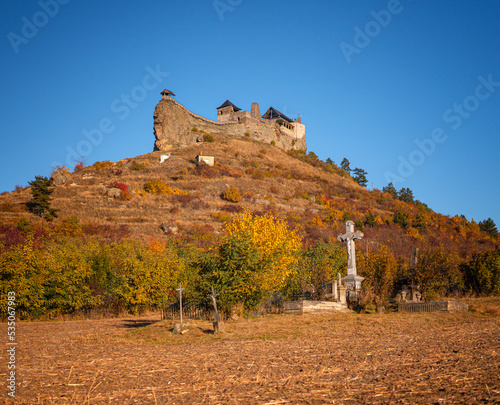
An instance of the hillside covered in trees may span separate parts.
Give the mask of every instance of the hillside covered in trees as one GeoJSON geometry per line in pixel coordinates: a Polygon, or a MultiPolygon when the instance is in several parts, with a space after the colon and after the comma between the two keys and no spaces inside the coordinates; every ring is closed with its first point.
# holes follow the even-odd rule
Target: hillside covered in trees
{"type": "Polygon", "coordinates": [[[14,290],[22,317],[56,316],[65,313],[82,313],[94,310],[137,312],[176,299],[175,288],[182,281],[188,299],[206,296],[209,286],[214,285],[221,294],[223,309],[239,306],[248,309],[255,308],[273,292],[300,292],[305,284],[314,284],[319,290],[324,282],[346,269],[345,248],[335,238],[345,230],[345,221],[352,220],[365,235],[357,244],[358,272],[365,277],[365,288],[371,301],[390,302],[402,284],[412,281],[421,285],[426,300],[448,295],[500,294],[500,257],[496,225],[489,219],[477,223],[462,216],[451,217],[439,214],[415,198],[409,189],[396,190],[391,183],[381,190],[366,190],[366,172],[359,168],[351,170],[347,158],[338,166],[329,159],[324,163],[313,153],[285,152],[273,146],[246,139],[231,139],[205,134],[203,143],[179,150],[160,164],[160,151],[116,162],[97,162],[88,166],[82,163],[70,170],[65,167],[54,168],[51,181],[38,176],[30,185],[0,196],[0,241],[1,295],[14,290]],[[409,273],[409,258],[412,247],[420,248],[419,267],[409,273]],[[197,154],[214,156],[216,165],[195,164],[197,154]]]}

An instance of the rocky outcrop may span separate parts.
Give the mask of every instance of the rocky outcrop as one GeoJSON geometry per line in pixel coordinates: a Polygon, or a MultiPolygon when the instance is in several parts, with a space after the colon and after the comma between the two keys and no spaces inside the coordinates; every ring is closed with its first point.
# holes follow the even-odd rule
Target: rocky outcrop
{"type": "Polygon", "coordinates": [[[273,144],[285,150],[306,150],[307,146],[304,138],[300,139],[295,139],[292,133],[276,124],[252,118],[247,119],[243,122],[217,122],[195,114],[174,100],[161,100],[156,106],[154,114],[154,132],[156,140],[154,147],[154,151],[168,151],[200,142],[203,138],[203,133],[243,138],[247,137],[264,142],[273,144]]]}
{"type": "Polygon", "coordinates": [[[52,185],[57,186],[61,186],[65,185],[70,181],[71,177],[67,174],[64,173],[60,171],[56,171],[52,173],[51,179],[52,185]]]}

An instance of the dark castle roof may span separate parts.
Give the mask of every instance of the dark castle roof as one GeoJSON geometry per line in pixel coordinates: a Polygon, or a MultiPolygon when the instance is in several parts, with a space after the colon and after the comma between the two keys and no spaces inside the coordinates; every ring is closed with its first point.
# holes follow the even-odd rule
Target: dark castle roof
{"type": "Polygon", "coordinates": [[[228,100],[226,100],[221,106],[216,109],[219,109],[227,107],[233,107],[235,112],[240,111],[241,109],[237,107],[232,103],[228,100]]]}
{"type": "Polygon", "coordinates": [[[162,95],[166,94],[164,95],[170,95],[175,96],[175,95],[172,91],[165,89],[161,92],[162,95]]]}
{"type": "Polygon", "coordinates": [[[272,107],[270,107],[262,117],[264,119],[281,119],[288,122],[293,122],[293,120],[283,114],[274,108],[272,107]]]}

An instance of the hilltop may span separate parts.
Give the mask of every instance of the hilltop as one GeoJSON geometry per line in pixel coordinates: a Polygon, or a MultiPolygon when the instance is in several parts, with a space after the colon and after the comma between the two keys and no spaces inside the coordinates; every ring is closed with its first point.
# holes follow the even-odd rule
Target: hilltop
{"type": "MultiPolygon", "coordinates": [[[[221,226],[231,215],[244,209],[260,213],[269,212],[286,219],[291,227],[297,230],[307,244],[320,239],[331,241],[344,230],[344,224],[347,219],[355,220],[357,229],[363,230],[366,236],[358,244],[366,251],[372,251],[385,243],[396,256],[408,257],[412,247],[434,247],[441,244],[465,257],[470,256],[471,252],[495,248],[495,240],[480,230],[477,224],[457,216],[452,218],[434,212],[421,203],[406,203],[378,190],[368,190],[360,186],[347,174],[334,164],[326,164],[314,156],[295,151],[287,152],[278,147],[244,137],[234,138],[219,135],[197,134],[205,137],[203,142],[173,150],[168,159],[160,164],[161,151],[154,152],[114,162],[99,162],[87,167],[81,167],[71,173],[65,168],[59,168],[53,172],[55,188],[52,206],[60,210],[59,218],[54,221],[55,225],[74,217],[83,222],[115,229],[132,238],[145,242],[153,238],[159,239],[173,237],[200,244],[208,243],[220,233],[221,226]],[[195,157],[202,154],[215,157],[215,166],[196,165],[195,157]],[[221,197],[227,189],[240,192],[241,201],[229,202],[221,197]],[[145,191],[145,184],[156,187],[157,195],[145,191]]],[[[36,223],[40,218],[30,213],[25,206],[32,196],[29,187],[0,195],[0,220],[5,224],[13,224],[23,216],[36,223]]]]}
{"type": "Polygon", "coordinates": [[[227,137],[245,137],[274,145],[286,150],[307,150],[305,128],[300,118],[294,119],[288,117],[271,106],[265,113],[261,116],[259,104],[255,102],[251,104],[251,111],[243,111],[228,100],[217,108],[217,121],[197,115],[175,100],[175,94],[166,89],[162,91],[162,98],[155,108],[154,117],[155,150],[168,152],[178,147],[193,145],[203,140],[203,134],[198,133],[200,129],[207,137],[215,134],[227,137]]]}

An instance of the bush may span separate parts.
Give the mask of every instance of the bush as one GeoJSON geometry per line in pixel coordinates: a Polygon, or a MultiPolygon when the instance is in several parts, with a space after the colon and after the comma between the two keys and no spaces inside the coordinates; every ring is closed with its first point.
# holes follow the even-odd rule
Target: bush
{"type": "Polygon", "coordinates": [[[26,234],[27,234],[33,230],[33,226],[29,221],[29,220],[24,217],[21,217],[16,224],[16,228],[22,232],[23,232],[26,234]]]}
{"type": "Polygon", "coordinates": [[[196,198],[192,195],[180,194],[176,195],[174,195],[171,199],[178,202],[183,206],[181,207],[186,207],[196,198]]]}
{"type": "Polygon", "coordinates": [[[109,161],[99,161],[95,162],[92,166],[95,170],[100,171],[106,168],[114,165],[114,163],[109,161]]]}
{"type": "Polygon", "coordinates": [[[187,195],[187,192],[180,190],[177,188],[173,188],[169,186],[164,182],[159,180],[149,180],[144,185],[144,190],[148,193],[155,195],[171,195],[182,194],[187,195]]]}
{"type": "Polygon", "coordinates": [[[117,188],[123,191],[124,191],[128,192],[129,190],[127,185],[123,183],[122,183],[114,182],[111,187],[117,188]]]}
{"type": "Polygon", "coordinates": [[[61,165],[58,165],[54,167],[51,173],[52,177],[56,172],[58,172],[64,175],[68,175],[70,174],[70,170],[64,165],[60,166],[61,165]]]}
{"type": "Polygon", "coordinates": [[[208,134],[204,134],[203,138],[204,142],[208,142],[210,143],[214,142],[214,139],[212,135],[208,134]]]}
{"type": "Polygon", "coordinates": [[[209,178],[215,178],[221,175],[218,168],[209,166],[208,165],[204,163],[199,163],[193,170],[194,174],[204,177],[209,178]]]}
{"type": "Polygon", "coordinates": [[[230,202],[237,203],[242,200],[242,197],[239,190],[232,186],[231,187],[225,190],[222,196],[223,199],[230,202]]]}
{"type": "Polygon", "coordinates": [[[85,166],[84,161],[80,160],[75,164],[74,171],[75,172],[77,172],[83,169],[84,169],[85,166]]]}
{"type": "Polygon", "coordinates": [[[244,208],[240,206],[227,204],[222,207],[222,210],[231,213],[240,213],[244,211],[244,208]]]}
{"type": "Polygon", "coordinates": [[[128,201],[132,199],[132,197],[131,193],[127,190],[123,190],[120,196],[120,199],[124,201],[128,201]]]}
{"type": "Polygon", "coordinates": [[[133,161],[130,168],[132,169],[130,170],[142,170],[146,168],[146,164],[139,163],[135,161],[133,161]]]}
{"type": "Polygon", "coordinates": [[[250,137],[251,136],[250,132],[246,131],[248,132],[245,132],[244,134],[246,137],[250,137]]]}
{"type": "Polygon", "coordinates": [[[363,231],[364,231],[364,222],[360,220],[357,220],[355,223],[355,227],[360,230],[363,231]]]}

